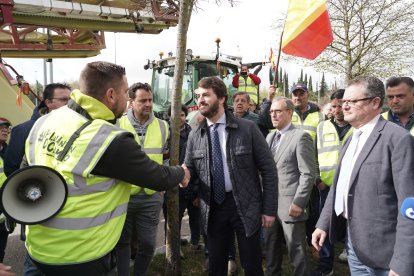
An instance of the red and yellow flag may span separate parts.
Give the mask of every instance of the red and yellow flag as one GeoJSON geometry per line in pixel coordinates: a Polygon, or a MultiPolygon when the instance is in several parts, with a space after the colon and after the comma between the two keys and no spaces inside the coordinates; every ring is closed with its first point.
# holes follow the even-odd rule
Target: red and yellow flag
{"type": "Polygon", "coordinates": [[[286,54],[311,59],[315,59],[333,40],[333,36],[327,8],[325,0],[290,0],[288,10],[282,41],[282,51],[286,54]]]}

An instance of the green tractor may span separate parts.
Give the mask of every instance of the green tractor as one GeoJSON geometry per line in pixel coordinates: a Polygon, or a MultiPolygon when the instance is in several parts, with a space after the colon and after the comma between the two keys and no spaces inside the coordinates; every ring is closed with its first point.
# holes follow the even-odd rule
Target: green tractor
{"type": "MultiPolygon", "coordinates": [[[[232,86],[233,78],[238,71],[243,61],[241,57],[222,54],[202,55],[193,55],[192,50],[189,48],[186,52],[186,63],[184,71],[182,93],[181,103],[189,108],[188,122],[194,117],[198,108],[195,96],[195,91],[198,81],[205,77],[216,76],[221,78],[227,86],[229,94],[228,101],[228,106],[232,107],[232,96],[238,90],[232,86]]],[[[151,84],[153,91],[153,109],[156,116],[164,119],[168,119],[167,111],[171,103],[173,88],[173,81],[176,57],[170,52],[166,58],[163,58],[163,53],[160,53],[160,60],[156,61],[149,61],[143,68],[147,70],[150,69],[153,71],[151,84]]],[[[249,68],[263,64],[260,62],[247,64],[249,68]]],[[[255,70],[256,75],[260,71],[261,67],[255,70]]]]}

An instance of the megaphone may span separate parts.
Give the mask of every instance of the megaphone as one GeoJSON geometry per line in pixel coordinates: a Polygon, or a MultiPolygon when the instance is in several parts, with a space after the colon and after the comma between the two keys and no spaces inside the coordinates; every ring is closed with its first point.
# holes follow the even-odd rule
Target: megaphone
{"type": "Polygon", "coordinates": [[[66,201],[68,192],[67,184],[60,173],[48,167],[35,165],[23,168],[15,172],[8,177],[4,183],[0,191],[0,199],[2,210],[6,216],[19,223],[28,225],[39,224],[55,216],[63,207],[66,201]]]}

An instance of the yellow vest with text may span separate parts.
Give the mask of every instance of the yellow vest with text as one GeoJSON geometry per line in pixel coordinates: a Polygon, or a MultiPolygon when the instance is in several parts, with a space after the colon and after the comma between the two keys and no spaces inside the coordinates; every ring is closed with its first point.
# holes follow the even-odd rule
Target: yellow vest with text
{"type": "Polygon", "coordinates": [[[1,188],[6,179],[7,178],[5,174],[4,173],[4,165],[3,160],[0,156],[0,186],[1,188]]]}
{"type": "Polygon", "coordinates": [[[323,113],[319,111],[313,112],[308,114],[304,121],[303,120],[302,122],[300,117],[296,111],[294,111],[292,116],[292,120],[291,123],[296,127],[300,129],[302,129],[306,132],[309,133],[312,138],[313,141],[315,141],[317,129],[318,124],[323,121],[325,120],[323,113]]]}
{"type": "Polygon", "coordinates": [[[319,168],[320,174],[320,178],[326,185],[331,186],[333,182],[334,175],[338,165],[340,151],[343,145],[347,139],[351,136],[353,132],[353,128],[349,129],[342,141],[339,140],[339,136],[335,127],[330,120],[326,120],[321,122],[318,126],[317,131],[318,135],[317,140],[317,145],[319,168]]]}
{"type": "MultiPolygon", "coordinates": [[[[69,150],[62,161],[58,161],[58,156],[72,135],[76,131],[88,121],[85,117],[65,106],[54,111],[38,119],[32,129],[26,142],[26,155],[29,165],[43,165],[54,169],[62,175],[68,186],[68,197],[64,206],[56,216],[40,224],[27,226],[27,233],[26,245],[29,255],[38,262],[55,265],[77,264],[94,260],[104,256],[113,250],[120,237],[125,220],[130,190],[130,184],[106,177],[90,174],[115,137],[125,132],[119,128],[101,119],[92,120],[91,124],[82,130],[79,137],[75,139],[69,150]],[[61,118],[65,118],[64,125],[61,118]]],[[[84,95],[78,97],[83,99],[83,103],[93,106],[95,114],[107,114],[111,112],[105,105],[90,97],[84,95]]]]}
{"type": "Polygon", "coordinates": [[[243,76],[239,76],[239,84],[238,91],[241,92],[245,92],[249,95],[250,99],[254,101],[257,105],[258,101],[258,94],[257,96],[258,87],[249,76],[248,78],[247,76],[246,81],[243,76]]]}
{"type": "MultiPolygon", "coordinates": [[[[381,114],[382,116],[385,120],[389,120],[389,111],[387,111],[381,114]]],[[[414,135],[414,126],[413,126],[410,131],[410,133],[413,137],[414,135]]]]}
{"type": "MultiPolygon", "coordinates": [[[[140,139],[133,126],[126,115],[125,115],[120,118],[119,123],[120,127],[130,132],[134,135],[136,141],[141,147],[142,151],[144,151],[150,159],[160,164],[164,163],[163,162],[163,151],[167,142],[168,137],[169,133],[168,126],[167,122],[156,118],[148,125],[145,136],[144,145],[141,145],[140,139]]],[[[133,185],[131,185],[131,195],[137,194],[141,191],[141,187],[133,185]]],[[[144,193],[148,195],[153,195],[156,191],[144,187],[144,193]]]]}

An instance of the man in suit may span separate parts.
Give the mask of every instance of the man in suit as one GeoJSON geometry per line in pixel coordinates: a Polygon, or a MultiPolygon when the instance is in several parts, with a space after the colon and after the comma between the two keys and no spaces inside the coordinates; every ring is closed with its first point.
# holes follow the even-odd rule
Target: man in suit
{"type": "Polygon", "coordinates": [[[246,276],[263,275],[262,264],[262,254],[260,244],[260,226],[269,227],[274,223],[277,205],[277,177],[275,165],[269,148],[263,136],[253,122],[235,117],[230,113],[226,111],[228,94],[225,83],[217,77],[208,77],[200,80],[196,94],[197,102],[200,112],[205,118],[191,131],[187,144],[185,163],[193,176],[198,178],[198,190],[200,194],[201,220],[208,238],[209,260],[209,275],[220,276],[228,275],[228,254],[231,237],[236,233],[241,263],[246,276]]]}
{"type": "Polygon", "coordinates": [[[311,136],[303,130],[297,128],[291,123],[292,115],[294,111],[294,105],[292,101],[284,97],[278,97],[273,100],[270,110],[271,118],[273,125],[278,131],[267,135],[267,141],[271,148],[277,169],[278,177],[278,214],[276,223],[270,228],[264,230],[266,253],[266,267],[267,275],[281,275],[281,270],[283,251],[283,238],[285,238],[290,260],[294,270],[293,275],[309,275],[308,261],[306,251],[306,227],[305,222],[308,218],[308,203],[309,199],[315,179],[315,156],[313,142],[311,136]]]}
{"type": "Polygon", "coordinates": [[[323,244],[328,234],[331,243],[336,241],[337,235],[346,224],[347,240],[348,262],[352,275],[414,275],[414,236],[412,232],[414,222],[403,217],[398,210],[405,198],[414,196],[414,139],[407,131],[393,123],[384,120],[380,115],[382,105],[384,100],[385,90],[382,81],[374,77],[358,77],[351,81],[345,91],[343,102],[344,119],[355,128],[353,135],[345,144],[340,159],[341,160],[334,178],[333,186],[330,191],[323,210],[312,237],[312,245],[319,250],[323,244]]]}

